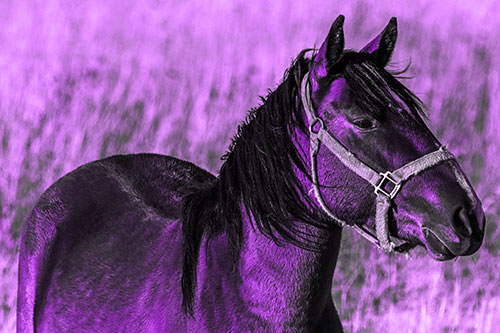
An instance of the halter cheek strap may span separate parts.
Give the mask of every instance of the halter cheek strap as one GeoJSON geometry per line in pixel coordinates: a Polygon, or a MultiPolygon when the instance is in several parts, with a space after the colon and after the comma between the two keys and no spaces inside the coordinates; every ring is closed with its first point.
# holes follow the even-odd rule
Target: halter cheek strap
{"type": "MultiPolygon", "coordinates": [[[[323,211],[335,222],[342,227],[348,224],[333,214],[324,201],[319,186],[317,168],[317,156],[321,143],[325,145],[347,167],[373,186],[376,197],[376,226],[375,235],[362,226],[355,225],[349,225],[365,238],[380,248],[388,252],[399,251],[390,239],[389,230],[388,216],[392,201],[399,192],[403,182],[423,171],[447,161],[456,161],[455,157],[443,145],[439,149],[415,160],[394,171],[378,172],[360,160],[340,142],[328,132],[322,119],[314,113],[310,97],[309,72],[303,77],[301,88],[301,98],[309,122],[312,183],[314,194],[323,211]]],[[[465,189],[473,206],[477,204],[471,188],[463,175],[453,164],[453,170],[460,185],[465,189]]]]}

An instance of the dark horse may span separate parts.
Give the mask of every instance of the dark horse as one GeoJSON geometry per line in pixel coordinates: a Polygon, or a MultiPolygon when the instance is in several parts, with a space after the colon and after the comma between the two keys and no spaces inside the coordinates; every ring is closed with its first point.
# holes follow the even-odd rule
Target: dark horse
{"type": "Polygon", "coordinates": [[[422,102],[395,78],[401,73],[385,71],[396,42],[396,19],[392,18],[381,34],[360,51],[344,50],[343,16],[338,16],[320,50],[304,50],[299,54],[275,91],[271,92],[240,127],[217,177],[190,163],[172,157],[150,154],[115,156],[84,165],[60,179],[45,192],[27,220],[20,252],[17,323],[19,332],[90,331],[191,332],[276,331],[341,331],[342,327],[332,301],[330,290],[341,239],[341,226],[349,225],[385,251],[404,252],[418,245],[424,246],[433,259],[444,260],[475,253],[482,242],[485,222],[480,202],[453,156],[438,141],[423,122],[422,102]]]}

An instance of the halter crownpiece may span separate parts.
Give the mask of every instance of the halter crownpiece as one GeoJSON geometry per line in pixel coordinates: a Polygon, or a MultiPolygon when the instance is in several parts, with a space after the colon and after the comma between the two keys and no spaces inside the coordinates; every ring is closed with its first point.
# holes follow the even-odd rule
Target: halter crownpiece
{"type": "MultiPolygon", "coordinates": [[[[323,211],[335,222],[341,227],[348,225],[354,229],[369,241],[385,251],[390,252],[395,251],[402,252],[390,239],[389,230],[388,216],[392,201],[399,192],[404,182],[410,178],[425,170],[438,165],[446,161],[456,161],[455,157],[449,152],[445,146],[441,146],[438,150],[427,154],[409,163],[394,171],[378,172],[360,160],[339,141],[328,132],[323,121],[314,111],[310,97],[310,85],[309,80],[310,72],[306,72],[302,80],[301,87],[301,99],[308,119],[310,136],[310,148],[312,187],[315,196],[323,211]],[[375,235],[362,226],[355,225],[349,225],[334,215],[325,203],[319,188],[317,169],[317,155],[322,142],[347,167],[373,186],[376,197],[376,215],[375,219],[376,225],[375,235]],[[386,185],[392,188],[386,190],[386,185]]],[[[470,187],[464,176],[452,163],[451,165],[454,173],[460,185],[466,192],[474,207],[476,204],[476,200],[470,187]]]]}

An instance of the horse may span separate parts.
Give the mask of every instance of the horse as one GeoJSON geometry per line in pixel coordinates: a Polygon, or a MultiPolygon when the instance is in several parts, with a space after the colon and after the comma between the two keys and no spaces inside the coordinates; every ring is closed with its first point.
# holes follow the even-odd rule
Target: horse
{"type": "Polygon", "coordinates": [[[218,176],[177,158],[155,154],[117,155],[83,165],[56,181],[41,197],[28,218],[23,232],[19,263],[17,326],[18,332],[51,331],[231,332],[238,331],[341,332],[343,328],[330,294],[343,226],[351,227],[386,252],[405,253],[420,245],[434,260],[447,260],[476,253],[483,241],[485,221],[481,203],[453,154],[439,142],[426,125],[423,102],[398,80],[403,71],[386,71],[396,43],[398,22],[393,17],[380,34],[359,51],[344,48],[343,18],[341,14],[334,22],[319,49],[307,49],[300,52],[284,75],[282,82],[262,100],[262,104],[250,111],[225,155],[218,176]]]}

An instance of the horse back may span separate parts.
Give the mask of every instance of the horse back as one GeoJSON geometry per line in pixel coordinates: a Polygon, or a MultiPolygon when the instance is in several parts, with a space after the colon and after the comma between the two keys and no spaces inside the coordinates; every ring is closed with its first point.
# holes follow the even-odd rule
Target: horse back
{"type": "Polygon", "coordinates": [[[151,154],[139,154],[112,157],[84,165],[63,177],[55,183],[44,193],[27,220],[22,237],[19,264],[19,280],[17,318],[18,332],[26,332],[51,330],[68,331],[106,330],[113,331],[134,330],[151,331],[162,330],[166,327],[183,327],[180,311],[181,298],[180,287],[182,260],[181,204],[182,198],[189,191],[213,180],[214,176],[190,163],[166,156],[151,154]]]}

